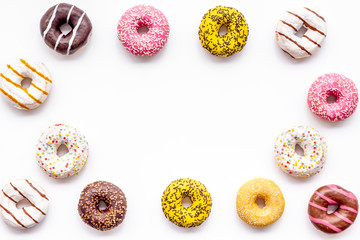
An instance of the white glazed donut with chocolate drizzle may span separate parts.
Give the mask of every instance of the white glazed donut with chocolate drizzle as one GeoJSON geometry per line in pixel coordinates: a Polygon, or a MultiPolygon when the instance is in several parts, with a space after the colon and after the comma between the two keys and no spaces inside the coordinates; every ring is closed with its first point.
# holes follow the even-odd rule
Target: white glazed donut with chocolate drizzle
{"type": "Polygon", "coordinates": [[[324,18],[314,11],[306,7],[291,11],[288,11],[283,15],[278,23],[276,30],[276,39],[278,44],[282,49],[286,53],[292,57],[297,59],[302,58],[308,57],[315,53],[320,47],[321,49],[321,44],[325,37],[326,37],[327,31],[326,23],[324,18]],[[302,37],[297,36],[296,34],[303,26],[306,30],[302,37]]]}
{"type": "Polygon", "coordinates": [[[35,62],[28,60],[20,59],[20,60],[11,64],[7,64],[6,68],[0,75],[0,90],[11,105],[18,109],[23,110],[27,110],[34,109],[40,106],[47,98],[49,94],[52,87],[52,83],[51,76],[47,68],[44,64],[39,62],[35,62]],[[27,78],[31,79],[31,83],[28,88],[22,87],[22,81],[27,78]]]}
{"type": "Polygon", "coordinates": [[[79,49],[85,45],[90,37],[92,32],[92,25],[90,20],[85,12],[77,7],[73,5],[65,3],[60,3],[47,10],[40,22],[40,29],[43,39],[48,46],[58,52],[64,55],[69,55],[75,53],[79,49]],[[65,34],[61,31],[61,27],[65,24],[67,24],[71,27],[71,31],[69,33],[65,34]]]}
{"type": "Polygon", "coordinates": [[[19,179],[11,182],[3,188],[0,194],[0,214],[5,223],[11,226],[19,229],[23,229],[30,228],[40,223],[44,218],[48,210],[49,204],[49,200],[46,195],[45,191],[39,186],[37,184],[33,183],[26,179],[19,179]],[[21,208],[17,208],[17,203],[23,200],[28,201],[29,205],[21,208]]]}

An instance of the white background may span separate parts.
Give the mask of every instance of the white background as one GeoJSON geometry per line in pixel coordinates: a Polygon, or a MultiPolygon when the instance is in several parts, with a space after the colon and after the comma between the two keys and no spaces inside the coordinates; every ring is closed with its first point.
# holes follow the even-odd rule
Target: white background
{"type": "Polygon", "coordinates": [[[313,239],[357,239],[360,233],[360,219],[344,232],[336,235],[327,235],[313,227],[307,216],[307,204],[310,197],[319,186],[332,183],[340,185],[360,197],[359,152],[360,115],[358,110],[348,119],[342,122],[332,123],[321,120],[311,113],[306,102],[308,88],[318,76],[331,72],[340,73],[350,78],[360,87],[359,49],[358,12],[358,1],[268,0],[228,1],[221,0],[171,1],[159,0],[127,1],[114,0],[100,1],[71,1],[87,13],[93,24],[93,35],[88,45],[73,56],[63,56],[49,49],[42,40],[39,28],[40,19],[46,10],[59,2],[46,0],[39,1],[16,0],[1,2],[0,24],[1,28],[0,63],[2,67],[21,58],[43,61],[52,73],[53,89],[46,102],[36,110],[22,111],[12,108],[1,96],[0,107],[0,186],[4,185],[14,179],[27,178],[41,185],[46,191],[51,201],[48,215],[40,225],[32,229],[23,231],[12,229],[0,220],[0,239],[58,239],[69,238],[98,239],[140,239],[144,238],[171,239],[313,239]],[[76,127],[86,135],[90,148],[88,164],[79,175],[65,180],[54,180],[42,172],[35,159],[35,146],[42,132],[49,126],[56,123],[65,123],[76,127]],[[294,125],[309,125],[315,127],[327,141],[328,147],[327,163],[320,174],[306,180],[290,178],[279,169],[273,157],[274,142],[279,133],[294,125]],[[124,49],[117,37],[116,26],[122,14],[129,8],[142,3],[149,4],[161,10],[170,22],[170,37],[164,49],[155,56],[142,58],[133,56],[124,49]],[[275,28],[279,18],[285,11],[306,5],[326,18],[329,35],[317,53],[305,60],[294,60],[282,52],[275,41],[275,28]],[[242,51],[229,58],[214,57],[203,49],[198,38],[198,28],[203,15],[211,8],[218,5],[232,6],[243,13],[248,23],[250,32],[248,42],[242,51]],[[161,208],[162,192],[171,181],[183,177],[190,177],[202,182],[212,195],[213,205],[210,217],[199,227],[188,229],[177,227],[165,218],[161,208]],[[107,180],[117,185],[125,192],[128,202],[128,210],[124,222],[117,228],[107,232],[97,231],[84,224],[77,213],[77,204],[81,190],[88,184],[97,180],[107,180]],[[274,225],[261,229],[253,229],[238,218],[235,208],[236,193],[241,184],[257,176],[269,178],[279,185],[284,195],[286,203],[284,214],[274,225]]]}

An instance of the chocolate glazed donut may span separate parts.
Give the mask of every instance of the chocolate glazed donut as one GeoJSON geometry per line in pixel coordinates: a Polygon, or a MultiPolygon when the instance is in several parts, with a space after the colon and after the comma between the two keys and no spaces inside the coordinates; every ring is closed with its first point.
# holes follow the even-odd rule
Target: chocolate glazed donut
{"type": "Polygon", "coordinates": [[[121,189],[115,185],[111,183],[104,181],[96,181],[96,182],[89,184],[85,187],[81,193],[80,198],[78,205],[78,211],[83,221],[90,226],[98,230],[104,231],[109,230],[117,226],[123,222],[126,213],[127,203],[125,196],[121,189]],[[100,201],[103,201],[106,205],[106,209],[102,210],[99,209],[100,201]]]}
{"type": "Polygon", "coordinates": [[[91,35],[92,29],[92,25],[90,20],[84,11],[76,7],[76,6],[65,3],[60,3],[47,10],[47,11],[41,19],[40,24],[40,29],[43,39],[48,46],[58,52],[64,55],[74,54],[76,51],[86,44],[88,40],[91,35]],[[68,24],[72,29],[67,35],[63,34],[60,28],[63,24],[68,24]]]}
{"type": "Polygon", "coordinates": [[[309,217],[312,223],[320,230],[327,233],[338,233],[343,231],[349,227],[353,223],[357,216],[358,210],[358,201],[354,194],[347,190],[337,185],[331,184],[322,187],[316,190],[309,201],[308,210],[309,217]],[[329,205],[338,205],[338,208],[332,213],[328,215],[327,210],[329,205]]]}

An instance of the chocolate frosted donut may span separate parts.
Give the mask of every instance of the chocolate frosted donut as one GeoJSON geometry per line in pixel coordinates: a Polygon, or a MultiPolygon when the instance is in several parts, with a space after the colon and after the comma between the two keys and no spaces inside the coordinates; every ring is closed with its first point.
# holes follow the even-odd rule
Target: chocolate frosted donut
{"type": "Polygon", "coordinates": [[[47,10],[47,11],[41,19],[40,24],[40,29],[43,39],[48,46],[58,52],[64,55],[74,54],[76,51],[86,44],[88,40],[91,35],[92,29],[92,25],[90,20],[84,11],[73,5],[65,3],[60,3],[47,10]],[[68,24],[72,29],[69,33],[65,35],[60,28],[63,24],[68,24]]]}
{"type": "Polygon", "coordinates": [[[308,211],[309,217],[314,226],[320,230],[327,233],[338,233],[343,231],[349,227],[353,223],[357,216],[358,210],[358,201],[355,195],[347,190],[337,185],[332,184],[321,187],[315,191],[310,200],[308,207],[308,211]],[[327,212],[329,205],[338,205],[338,208],[333,213],[329,214],[327,212]]]}
{"type": "Polygon", "coordinates": [[[120,188],[113,184],[105,181],[96,181],[96,182],[89,184],[85,187],[81,193],[80,198],[78,205],[78,211],[83,221],[90,226],[98,230],[104,231],[109,230],[117,226],[123,222],[126,212],[127,206],[127,202],[124,194],[120,188]],[[106,204],[106,208],[102,210],[100,208],[100,202],[102,201],[106,204]]]}

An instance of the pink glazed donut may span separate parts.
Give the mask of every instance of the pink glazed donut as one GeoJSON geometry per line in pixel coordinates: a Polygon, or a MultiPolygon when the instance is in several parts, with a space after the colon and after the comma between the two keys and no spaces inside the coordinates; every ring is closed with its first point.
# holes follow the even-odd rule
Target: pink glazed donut
{"type": "Polygon", "coordinates": [[[355,110],[357,106],[358,100],[358,91],[353,81],[340,74],[334,73],[330,73],[321,76],[316,80],[314,82],[309,89],[307,101],[310,109],[314,114],[323,119],[329,121],[340,121],[345,119],[349,117],[355,110]],[[331,97],[335,98],[335,102],[331,103],[328,102],[328,98],[331,97]]]}
{"type": "Polygon", "coordinates": [[[118,33],[118,37],[126,49],[134,55],[139,56],[151,56],[159,52],[163,48],[167,41],[169,34],[169,25],[167,20],[164,14],[159,10],[151,6],[145,5],[138,5],[127,10],[122,16],[118,24],[117,29],[118,33]],[[138,29],[143,26],[147,26],[148,30],[145,34],[139,34],[138,29]]]}

